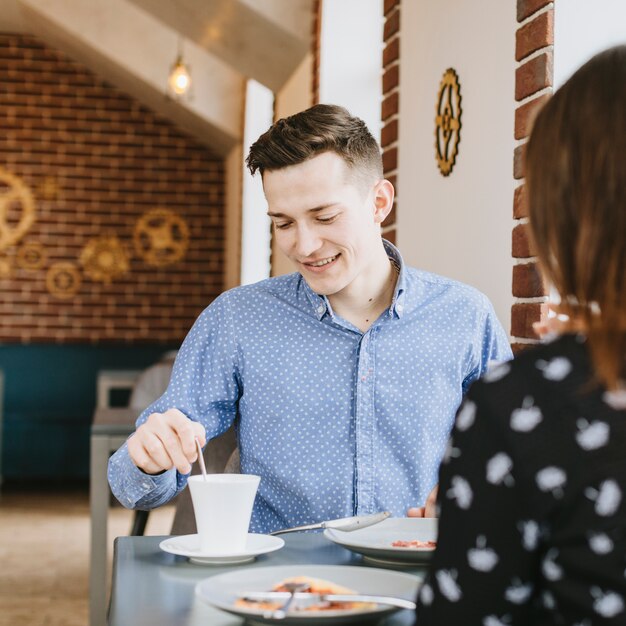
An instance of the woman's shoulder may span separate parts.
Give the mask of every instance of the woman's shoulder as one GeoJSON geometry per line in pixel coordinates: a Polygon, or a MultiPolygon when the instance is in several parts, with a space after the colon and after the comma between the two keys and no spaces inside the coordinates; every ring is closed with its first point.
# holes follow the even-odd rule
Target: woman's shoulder
{"type": "Polygon", "coordinates": [[[563,335],[550,342],[527,348],[509,362],[501,363],[491,369],[476,383],[474,392],[487,391],[491,395],[501,390],[510,393],[513,389],[532,390],[536,393],[552,394],[555,387],[570,388],[579,388],[593,379],[590,361],[584,337],[577,335],[563,335]]]}

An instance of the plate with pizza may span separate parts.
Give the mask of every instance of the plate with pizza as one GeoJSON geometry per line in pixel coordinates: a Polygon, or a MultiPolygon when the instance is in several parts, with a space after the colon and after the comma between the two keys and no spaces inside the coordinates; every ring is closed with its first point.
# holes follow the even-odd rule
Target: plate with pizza
{"type": "Polygon", "coordinates": [[[377,562],[410,565],[423,564],[429,561],[436,547],[438,528],[438,520],[434,518],[389,518],[376,525],[350,532],[344,532],[333,529],[326,529],[323,534],[329,540],[363,556],[368,560],[377,562]]]}
{"type": "Polygon", "coordinates": [[[342,598],[351,595],[389,596],[406,600],[415,600],[421,579],[412,574],[381,569],[352,566],[302,564],[240,569],[211,577],[196,584],[196,595],[211,606],[241,617],[252,623],[267,624],[281,623],[287,626],[330,626],[336,624],[361,624],[367,621],[380,619],[400,608],[368,601],[316,601],[328,594],[340,594],[342,598]],[[299,589],[284,617],[274,617],[274,612],[282,607],[290,594],[286,590],[290,588],[288,583],[297,583],[299,589]],[[312,603],[306,599],[307,593],[316,599],[312,603]]]}

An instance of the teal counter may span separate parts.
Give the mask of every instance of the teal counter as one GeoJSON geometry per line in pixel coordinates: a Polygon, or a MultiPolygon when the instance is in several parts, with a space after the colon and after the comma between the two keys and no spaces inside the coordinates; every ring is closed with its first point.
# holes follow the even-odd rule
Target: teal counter
{"type": "MultiPolygon", "coordinates": [[[[1,463],[0,473],[4,481],[87,479],[89,470],[89,429],[96,402],[96,378],[99,370],[141,370],[158,361],[164,352],[179,347],[174,345],[99,346],[12,345],[0,345],[0,368],[4,373],[4,386],[1,463]]],[[[124,406],[127,400],[127,391],[111,395],[112,405],[124,406]]]]}

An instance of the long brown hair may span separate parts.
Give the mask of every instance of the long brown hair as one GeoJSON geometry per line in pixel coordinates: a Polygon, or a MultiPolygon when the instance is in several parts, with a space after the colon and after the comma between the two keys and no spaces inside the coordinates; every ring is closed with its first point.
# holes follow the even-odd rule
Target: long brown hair
{"type": "Polygon", "coordinates": [[[581,323],[587,335],[594,369],[598,379],[610,389],[615,389],[626,376],[626,46],[619,46],[596,55],[555,92],[536,118],[526,152],[526,171],[531,235],[544,274],[557,290],[570,317],[581,323]]]}

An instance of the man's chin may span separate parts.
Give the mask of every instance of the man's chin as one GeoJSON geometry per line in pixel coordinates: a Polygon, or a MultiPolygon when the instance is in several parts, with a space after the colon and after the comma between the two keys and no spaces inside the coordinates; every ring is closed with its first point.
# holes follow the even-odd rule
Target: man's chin
{"type": "Polygon", "coordinates": [[[311,289],[317,294],[321,296],[332,296],[342,289],[335,281],[331,282],[327,280],[324,280],[314,276],[309,276],[305,275],[304,278],[311,289]]]}

